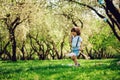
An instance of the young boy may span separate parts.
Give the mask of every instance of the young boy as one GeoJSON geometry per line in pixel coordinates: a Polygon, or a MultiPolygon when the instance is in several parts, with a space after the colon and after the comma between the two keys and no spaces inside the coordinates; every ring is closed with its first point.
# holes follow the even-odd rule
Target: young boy
{"type": "Polygon", "coordinates": [[[71,50],[71,58],[74,62],[76,67],[77,66],[81,66],[80,65],[77,60],[77,56],[79,55],[79,52],[81,49],[82,38],[80,36],[80,29],[77,27],[73,27],[71,30],[71,36],[70,40],[71,50]]]}

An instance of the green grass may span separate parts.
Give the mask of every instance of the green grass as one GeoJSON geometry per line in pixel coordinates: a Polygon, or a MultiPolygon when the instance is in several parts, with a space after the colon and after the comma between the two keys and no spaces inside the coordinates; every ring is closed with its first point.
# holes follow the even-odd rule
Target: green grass
{"type": "Polygon", "coordinates": [[[15,62],[7,61],[0,61],[0,80],[120,80],[120,65],[118,65],[116,64],[117,60],[113,59],[95,60],[79,60],[80,64],[81,62],[81,67],[68,66],[68,64],[73,63],[71,60],[67,59],[65,60],[43,60],[45,61],[38,60],[20,61],[15,62]]]}

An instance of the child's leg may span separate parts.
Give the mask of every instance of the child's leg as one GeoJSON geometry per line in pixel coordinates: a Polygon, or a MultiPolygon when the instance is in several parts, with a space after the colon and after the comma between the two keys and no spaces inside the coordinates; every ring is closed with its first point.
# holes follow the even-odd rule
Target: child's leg
{"type": "Polygon", "coordinates": [[[71,57],[75,64],[76,66],[78,64],[77,59],[77,57],[75,56],[73,56],[71,57]]]}

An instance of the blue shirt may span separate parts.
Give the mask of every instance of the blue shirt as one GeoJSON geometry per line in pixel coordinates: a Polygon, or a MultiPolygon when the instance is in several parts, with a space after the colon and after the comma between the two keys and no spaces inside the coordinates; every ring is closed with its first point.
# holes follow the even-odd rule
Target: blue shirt
{"type": "Polygon", "coordinates": [[[76,36],[72,38],[72,48],[76,47],[80,48],[80,43],[82,42],[82,38],[80,36],[76,36]],[[78,45],[77,42],[77,40],[78,41],[78,45]],[[78,39],[79,37],[79,41],[78,39]],[[77,47],[76,45],[77,44],[77,47]]]}

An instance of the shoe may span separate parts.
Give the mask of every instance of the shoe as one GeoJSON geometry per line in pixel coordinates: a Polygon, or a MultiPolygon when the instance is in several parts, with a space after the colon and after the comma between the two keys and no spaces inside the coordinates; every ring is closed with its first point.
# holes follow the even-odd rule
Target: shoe
{"type": "Polygon", "coordinates": [[[78,64],[74,66],[79,67],[80,67],[80,64],[78,64]]]}
{"type": "Polygon", "coordinates": [[[79,67],[80,67],[80,64],[76,65],[79,67]]]}

